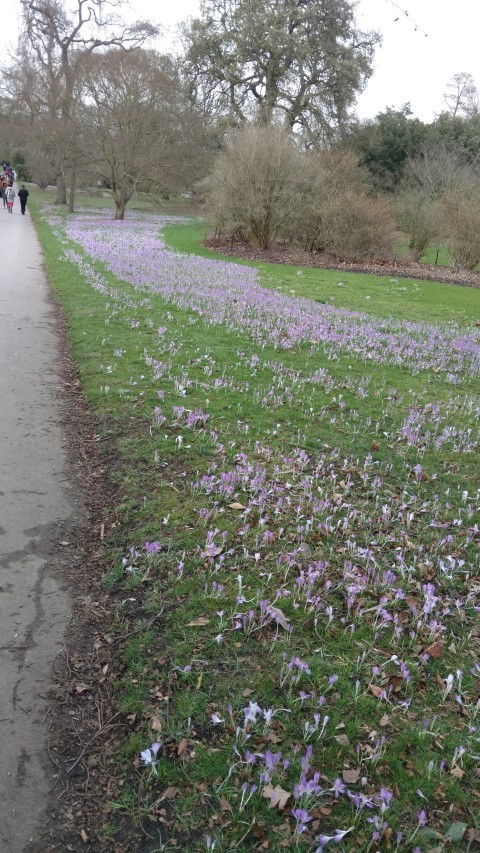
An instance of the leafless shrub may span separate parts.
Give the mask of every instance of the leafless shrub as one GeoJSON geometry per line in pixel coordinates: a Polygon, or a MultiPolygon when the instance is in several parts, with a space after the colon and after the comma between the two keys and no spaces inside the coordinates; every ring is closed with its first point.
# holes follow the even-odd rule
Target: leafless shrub
{"type": "Polygon", "coordinates": [[[403,183],[403,187],[414,188],[420,191],[428,198],[433,201],[439,200],[449,193],[469,193],[472,185],[478,174],[478,164],[474,161],[467,161],[464,152],[440,144],[429,148],[424,148],[418,156],[407,161],[403,183]]]}
{"type": "Polygon", "coordinates": [[[370,188],[368,173],[358,165],[358,159],[353,152],[345,150],[332,150],[314,153],[305,160],[303,175],[303,205],[295,223],[295,233],[298,239],[308,251],[325,252],[338,259],[347,260],[363,260],[391,255],[397,235],[389,204],[385,200],[370,198],[367,194],[370,188]]]}
{"type": "Polygon", "coordinates": [[[229,234],[236,232],[253,245],[266,250],[277,237],[286,233],[299,208],[301,201],[299,190],[300,156],[288,132],[278,127],[249,125],[237,132],[217,160],[211,179],[209,206],[218,228],[229,234]]]}
{"type": "Polygon", "coordinates": [[[319,222],[315,250],[326,253],[339,260],[360,261],[391,257],[398,234],[388,201],[383,198],[373,199],[350,190],[344,190],[322,206],[322,214],[319,222]]]}
{"type": "Polygon", "coordinates": [[[450,193],[443,198],[440,207],[440,213],[446,242],[456,266],[473,271],[480,262],[480,205],[478,201],[478,193],[474,196],[467,197],[458,193],[450,193]]]}
{"type": "Polygon", "coordinates": [[[412,257],[416,260],[420,259],[439,232],[438,207],[418,186],[410,189],[407,187],[400,191],[395,199],[394,210],[396,220],[400,228],[409,237],[409,247],[412,257]]]}

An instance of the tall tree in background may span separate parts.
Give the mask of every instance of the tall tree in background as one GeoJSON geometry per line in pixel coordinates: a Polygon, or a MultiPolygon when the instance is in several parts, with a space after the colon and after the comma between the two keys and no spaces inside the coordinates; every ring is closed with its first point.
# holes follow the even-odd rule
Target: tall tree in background
{"type": "Polygon", "coordinates": [[[123,219],[126,205],[135,191],[153,192],[183,189],[197,178],[205,175],[207,147],[201,118],[191,106],[182,85],[176,68],[171,58],[141,49],[133,52],[112,49],[85,58],[79,89],[79,99],[74,111],[78,132],[77,147],[97,179],[99,174],[111,189],[116,208],[115,219],[123,219]]]}
{"type": "Polygon", "coordinates": [[[255,118],[266,124],[282,119],[286,126],[304,135],[308,141],[327,136],[346,120],[350,108],[371,74],[374,49],[379,40],[378,33],[362,33],[355,28],[354,3],[349,0],[202,0],[200,18],[190,21],[183,29],[186,58],[186,73],[194,99],[206,109],[230,118],[238,124],[255,118]]]}
{"type": "Polygon", "coordinates": [[[374,120],[365,121],[350,128],[344,140],[359,154],[361,164],[367,167],[373,179],[376,191],[393,192],[401,179],[407,158],[415,156],[426,140],[427,126],[418,119],[412,117],[411,105],[407,103],[399,111],[389,108],[378,114],[374,120]]]}
{"type": "Polygon", "coordinates": [[[74,9],[67,9],[64,0],[21,0],[23,20],[22,46],[25,52],[30,54],[30,61],[38,71],[42,90],[47,98],[46,112],[51,130],[55,127],[57,162],[57,203],[66,203],[66,190],[65,173],[69,170],[74,175],[74,162],[70,162],[68,152],[71,135],[70,121],[79,66],[84,56],[109,46],[115,46],[131,50],[143,45],[147,39],[155,35],[157,31],[150,23],[140,21],[129,26],[124,24],[118,15],[122,0],[74,0],[74,9]]]}
{"type": "Polygon", "coordinates": [[[449,113],[454,117],[458,116],[471,118],[479,113],[480,101],[480,96],[472,75],[466,72],[459,72],[454,75],[447,85],[447,91],[444,95],[444,99],[446,103],[449,113]]]}

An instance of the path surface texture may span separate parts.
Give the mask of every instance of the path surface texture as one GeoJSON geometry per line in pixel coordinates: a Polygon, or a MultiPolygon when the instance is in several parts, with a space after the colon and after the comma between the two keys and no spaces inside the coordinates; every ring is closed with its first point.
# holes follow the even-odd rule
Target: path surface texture
{"type": "Polygon", "coordinates": [[[63,633],[69,617],[69,600],[54,576],[61,541],[76,511],[66,472],[65,440],[60,425],[60,357],[54,310],[51,303],[39,245],[29,214],[22,217],[17,197],[12,216],[0,205],[0,235],[3,248],[0,271],[0,692],[0,850],[4,853],[19,853],[35,836],[35,828],[41,823],[54,768],[48,761],[46,752],[47,734],[45,718],[48,706],[44,698],[50,683],[52,662],[61,647],[63,633]]]}

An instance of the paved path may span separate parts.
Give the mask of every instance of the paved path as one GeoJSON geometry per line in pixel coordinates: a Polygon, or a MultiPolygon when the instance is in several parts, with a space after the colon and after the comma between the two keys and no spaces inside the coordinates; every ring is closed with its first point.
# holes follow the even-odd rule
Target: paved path
{"type": "Polygon", "coordinates": [[[0,200],[0,238],[2,249],[0,272],[0,843],[1,853],[19,853],[34,834],[46,802],[46,796],[52,784],[52,768],[46,759],[45,701],[41,697],[48,688],[52,661],[61,647],[62,635],[69,616],[68,599],[50,573],[55,557],[53,541],[62,539],[62,523],[72,518],[74,502],[66,480],[64,441],[59,423],[60,407],[57,391],[61,383],[57,369],[59,357],[54,314],[51,304],[38,241],[29,215],[21,216],[19,201],[16,197],[13,215],[8,214],[0,200]]]}

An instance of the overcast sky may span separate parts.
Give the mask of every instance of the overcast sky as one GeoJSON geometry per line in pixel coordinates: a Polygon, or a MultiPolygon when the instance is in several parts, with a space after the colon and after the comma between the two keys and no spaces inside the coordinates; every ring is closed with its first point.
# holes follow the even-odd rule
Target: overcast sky
{"type": "MultiPolygon", "coordinates": [[[[399,108],[407,101],[411,103],[413,114],[425,121],[430,121],[444,108],[443,96],[448,82],[456,72],[469,72],[480,89],[480,0],[371,0],[359,0],[357,11],[358,26],[362,29],[378,29],[383,35],[383,46],[377,49],[374,73],[365,91],[358,99],[357,112],[361,118],[371,118],[388,106],[399,108]]],[[[198,13],[199,0],[129,0],[130,14],[163,24],[173,33],[177,22],[198,13]]],[[[5,43],[14,45],[17,36],[20,0],[2,0],[3,45],[0,49],[0,56],[5,60],[5,43]]]]}

